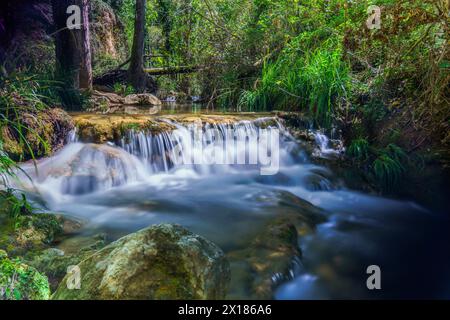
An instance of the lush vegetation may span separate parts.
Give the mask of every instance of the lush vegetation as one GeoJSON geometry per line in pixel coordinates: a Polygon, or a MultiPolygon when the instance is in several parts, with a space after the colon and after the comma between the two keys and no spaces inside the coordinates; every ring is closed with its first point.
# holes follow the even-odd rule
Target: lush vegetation
{"type": "Polygon", "coordinates": [[[48,300],[50,296],[50,290],[48,281],[46,277],[42,275],[35,269],[24,264],[18,259],[9,259],[5,251],[0,250],[0,300],[48,300]]]}
{"type": "MultiPolygon", "coordinates": [[[[82,9],[83,19],[91,19],[79,31],[66,28],[68,0],[20,1],[20,5],[28,5],[32,14],[23,13],[14,1],[6,0],[8,11],[0,11],[0,249],[0,267],[0,300],[48,299],[50,295],[48,279],[37,271],[49,263],[44,257],[36,267],[34,259],[64,234],[63,221],[55,215],[37,212],[20,190],[12,189],[12,180],[17,178],[21,163],[50,155],[61,146],[73,126],[72,119],[65,111],[109,112],[113,109],[107,95],[117,98],[114,104],[123,107],[126,95],[152,92],[160,98],[175,97],[182,103],[197,95],[205,108],[247,112],[279,111],[280,118],[294,114],[294,130],[300,130],[299,138],[311,140],[305,124],[311,122],[318,128],[339,133],[346,147],[346,156],[335,170],[354,168],[362,178],[356,187],[398,196],[409,187],[417,189],[405,194],[409,199],[428,190],[432,197],[435,189],[427,188],[428,176],[437,177],[450,168],[449,28],[448,23],[449,0],[157,0],[76,0],[82,9]],[[372,13],[368,8],[373,5],[381,9],[380,29],[369,29],[372,13]]],[[[59,277],[65,275],[66,263],[52,265],[59,277]]],[[[435,183],[439,193],[446,194],[440,184],[435,183]]],[[[90,255],[95,247],[84,252],[83,257],[90,255]]]]}
{"type": "MultiPolygon", "coordinates": [[[[415,161],[411,160],[410,153],[431,147],[444,166],[449,166],[450,124],[448,41],[448,1],[441,0],[411,1],[387,0],[359,1],[337,0],[147,0],[145,16],[145,67],[196,66],[200,70],[187,74],[172,74],[157,77],[160,92],[172,91],[201,96],[209,107],[255,111],[285,110],[305,112],[315,120],[317,126],[340,128],[351,158],[371,175],[384,190],[391,190],[415,161]],[[370,4],[381,7],[381,28],[370,30],[366,24],[370,4]]],[[[27,69],[21,64],[19,73],[10,73],[11,59],[2,68],[1,90],[0,109],[2,135],[12,135],[18,141],[17,150],[5,150],[0,143],[2,177],[9,174],[14,164],[8,155],[17,160],[48,154],[49,147],[44,133],[24,124],[18,116],[26,109],[40,110],[50,105],[63,104],[67,109],[80,108],[88,104],[88,92],[81,93],[62,82],[53,58],[37,63],[29,51],[27,69]],[[40,145],[37,155],[29,145],[31,136],[34,144],[40,145]]],[[[91,20],[98,19],[106,9],[115,14],[124,28],[125,46],[132,48],[135,34],[136,0],[94,0],[91,6],[91,20]]],[[[98,76],[124,62],[124,55],[105,53],[94,38],[93,74],[98,76]]],[[[118,83],[113,86],[114,92],[125,95],[136,91],[129,84],[118,83]]],[[[55,48],[47,44],[42,55],[47,58],[55,48]]],[[[92,21],[93,38],[98,26],[92,21]]]]}
{"type": "MultiPolygon", "coordinates": [[[[224,0],[184,1],[150,0],[148,4],[148,46],[154,56],[151,61],[152,66],[178,65],[199,65],[207,67],[198,73],[173,77],[164,77],[159,80],[162,88],[202,95],[211,106],[249,111],[283,110],[307,112],[314,118],[318,126],[336,126],[341,129],[348,148],[348,155],[368,172],[373,181],[386,191],[394,190],[409,166],[414,170],[422,161],[405,161],[410,153],[431,145],[447,167],[449,163],[449,127],[450,105],[448,93],[449,78],[448,45],[448,3],[444,1],[406,1],[384,0],[377,1],[315,0],[310,1],[292,0],[246,0],[242,1],[224,0]],[[369,17],[368,9],[371,4],[381,7],[381,29],[369,29],[366,23],[369,17]]],[[[132,38],[134,0],[113,1],[125,21],[129,42],[132,38]]]]}

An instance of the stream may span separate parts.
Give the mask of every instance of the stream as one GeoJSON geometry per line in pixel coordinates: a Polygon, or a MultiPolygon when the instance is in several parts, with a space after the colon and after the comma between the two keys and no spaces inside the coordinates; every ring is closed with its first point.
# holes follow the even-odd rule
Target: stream
{"type": "MultiPolygon", "coordinates": [[[[235,155],[255,152],[246,142],[249,137],[260,137],[266,129],[259,129],[256,122],[243,121],[233,125],[210,125],[222,139],[204,137],[199,145],[188,143],[195,128],[191,125],[174,123],[176,130],[155,135],[131,131],[119,141],[101,145],[78,142],[75,132],[65,147],[53,156],[37,163],[37,173],[32,163],[21,166],[32,178],[33,183],[23,185],[31,200],[53,212],[59,212],[88,221],[82,232],[86,235],[104,232],[112,240],[156,223],[178,223],[214,242],[226,252],[245,247],[265,222],[282,213],[285,207],[279,204],[286,193],[304,200],[323,210],[326,221],[318,225],[314,233],[299,237],[299,245],[303,254],[293,271],[293,277],[278,286],[274,292],[274,299],[367,299],[390,298],[450,298],[450,221],[445,215],[427,210],[412,201],[401,201],[379,197],[347,189],[339,177],[329,168],[315,164],[308,149],[294,139],[280,124],[276,125],[280,132],[279,172],[274,175],[261,175],[258,165],[212,165],[187,163],[186,159],[200,148],[213,144],[213,151],[235,155]],[[381,290],[369,290],[365,284],[369,275],[365,271],[369,265],[378,265],[381,271],[381,290]],[[175,146],[182,150],[177,154],[172,153],[175,146]],[[231,129],[234,133],[233,138],[226,135],[231,129]]],[[[324,156],[337,151],[330,146],[326,136],[317,134],[316,149],[324,156]]]]}

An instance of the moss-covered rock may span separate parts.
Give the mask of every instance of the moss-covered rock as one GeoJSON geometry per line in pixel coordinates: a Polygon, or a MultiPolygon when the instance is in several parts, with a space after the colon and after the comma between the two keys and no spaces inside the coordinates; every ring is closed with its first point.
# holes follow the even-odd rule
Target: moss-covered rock
{"type": "Polygon", "coordinates": [[[66,276],[69,265],[70,266],[76,265],[107,245],[104,239],[100,234],[96,236],[88,237],[78,236],[68,239],[77,249],[64,251],[57,248],[50,248],[33,255],[26,257],[27,263],[35,268],[40,272],[48,277],[51,289],[55,291],[62,280],[66,276]]]}
{"type": "Polygon", "coordinates": [[[15,256],[24,254],[31,250],[38,250],[46,248],[49,244],[53,242],[55,238],[63,233],[61,222],[56,215],[48,214],[34,214],[29,216],[22,216],[12,219],[7,218],[2,220],[0,227],[0,248],[15,256]]]}
{"type": "Polygon", "coordinates": [[[66,284],[67,279],[65,277],[52,297],[57,300],[72,299],[220,299],[225,297],[230,276],[228,264],[221,249],[207,240],[190,232],[178,225],[163,224],[150,227],[117,240],[83,261],[78,265],[81,271],[81,290],[68,290],[66,284]]]}
{"type": "Polygon", "coordinates": [[[75,114],[73,117],[77,129],[78,135],[81,141],[95,143],[116,142],[125,136],[126,132],[130,130],[140,130],[148,132],[152,134],[158,134],[167,131],[172,131],[176,128],[168,123],[148,116],[130,115],[105,115],[83,114],[75,114]]]}
{"type": "Polygon", "coordinates": [[[0,300],[47,300],[50,296],[50,290],[47,278],[41,274],[35,269],[23,263],[18,259],[11,260],[5,251],[0,250],[0,300]]]}
{"type": "Polygon", "coordinates": [[[13,160],[20,161],[24,161],[33,158],[37,158],[50,155],[62,147],[69,133],[75,128],[71,118],[64,110],[57,108],[49,108],[40,111],[32,112],[28,111],[18,115],[19,118],[12,122],[15,124],[2,128],[1,136],[3,141],[3,148],[13,160]]]}
{"type": "Polygon", "coordinates": [[[194,115],[190,114],[185,114],[158,116],[143,114],[97,114],[87,113],[81,114],[73,114],[73,119],[78,131],[78,135],[82,141],[95,143],[116,142],[123,138],[128,130],[143,131],[156,135],[165,132],[170,132],[176,129],[175,125],[169,124],[167,120],[187,125],[191,124],[208,125],[221,124],[232,125],[244,120],[249,121],[255,121],[255,125],[265,128],[278,125],[274,117],[267,117],[261,118],[261,114],[229,114],[225,115],[203,114],[194,115]]]}
{"type": "Polygon", "coordinates": [[[74,231],[81,226],[80,222],[68,218],[62,215],[46,213],[33,213],[31,209],[25,200],[20,200],[10,193],[4,192],[0,192],[0,249],[5,250],[11,256],[20,256],[34,254],[38,251],[48,248],[57,238],[74,231]]]}

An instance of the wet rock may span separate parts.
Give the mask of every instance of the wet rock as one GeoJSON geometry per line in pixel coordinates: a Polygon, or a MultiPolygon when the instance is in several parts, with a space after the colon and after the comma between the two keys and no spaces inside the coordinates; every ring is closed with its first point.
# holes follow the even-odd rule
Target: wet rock
{"type": "Polygon", "coordinates": [[[274,191],[269,194],[259,194],[262,202],[269,207],[273,207],[274,215],[258,233],[250,244],[245,248],[228,252],[227,257],[230,262],[232,277],[230,288],[227,298],[234,299],[250,298],[255,299],[272,299],[274,290],[281,283],[291,278],[294,269],[301,256],[301,251],[298,244],[299,237],[305,236],[314,232],[316,226],[326,220],[322,210],[288,192],[282,191],[274,191]]]}
{"type": "Polygon", "coordinates": [[[306,129],[300,129],[294,130],[290,129],[291,133],[297,140],[301,140],[303,141],[312,143],[315,142],[315,136],[313,132],[310,131],[312,130],[306,129]]]}
{"type": "Polygon", "coordinates": [[[75,232],[76,228],[81,227],[81,222],[70,219],[64,216],[46,213],[33,213],[30,208],[23,205],[18,210],[13,207],[19,204],[11,199],[15,196],[1,191],[0,196],[0,248],[6,251],[9,255],[14,257],[27,254],[32,255],[37,254],[40,250],[44,250],[59,238],[64,236],[66,231],[75,232]]]}
{"type": "Polygon", "coordinates": [[[124,99],[124,103],[127,105],[135,105],[152,106],[161,105],[162,103],[157,97],[151,94],[133,94],[126,96],[124,99]]]}
{"type": "Polygon", "coordinates": [[[83,261],[79,265],[82,275],[81,281],[82,285],[81,290],[67,290],[65,283],[65,277],[52,298],[57,300],[62,299],[220,299],[225,297],[230,276],[228,263],[225,258],[223,253],[217,246],[205,239],[188,231],[180,226],[165,224],[150,227],[117,240],[83,261]]]}
{"type": "Polygon", "coordinates": [[[106,91],[93,90],[91,93],[88,111],[92,112],[103,113],[111,113],[113,109],[120,109],[124,102],[124,98],[114,92],[106,91]]]}
{"type": "Polygon", "coordinates": [[[308,129],[312,126],[313,122],[311,118],[304,114],[297,112],[274,112],[278,119],[282,120],[285,126],[289,128],[290,129],[302,130],[308,129]]]}
{"type": "Polygon", "coordinates": [[[74,120],[80,140],[84,142],[102,143],[111,142],[118,142],[125,136],[127,132],[131,130],[148,132],[155,135],[164,132],[169,132],[175,130],[175,126],[148,115],[118,115],[114,114],[108,115],[81,114],[83,115],[75,115],[74,120]]]}
{"type": "Polygon", "coordinates": [[[61,281],[66,275],[69,266],[73,266],[78,264],[99,250],[106,246],[105,239],[100,239],[96,236],[92,237],[75,237],[65,240],[71,244],[69,245],[63,245],[65,251],[58,248],[49,248],[30,257],[30,256],[25,257],[26,262],[48,277],[49,284],[52,291],[56,290],[61,281]]]}
{"type": "Polygon", "coordinates": [[[123,97],[115,93],[104,91],[92,90],[91,98],[89,111],[104,114],[122,113],[129,114],[154,114],[160,111],[160,108],[155,108],[161,106],[161,101],[155,96],[151,94],[133,94],[123,97]],[[143,110],[142,106],[151,107],[156,107],[145,111],[143,110]]]}
{"type": "Polygon", "coordinates": [[[17,259],[11,260],[5,251],[0,250],[0,300],[48,300],[50,295],[50,290],[47,278],[41,274],[34,268],[23,263],[17,259]]]}
{"type": "Polygon", "coordinates": [[[286,219],[281,219],[270,222],[264,229],[252,242],[249,248],[228,253],[227,256],[230,262],[232,273],[231,291],[228,297],[232,299],[246,297],[250,296],[253,299],[271,299],[274,284],[273,277],[279,274],[284,275],[289,274],[294,258],[300,256],[301,252],[298,246],[297,230],[295,226],[286,219]],[[241,292],[244,290],[248,292],[241,292]]]}
{"type": "Polygon", "coordinates": [[[64,235],[71,235],[79,232],[79,231],[83,226],[85,223],[85,221],[80,220],[73,217],[69,217],[64,215],[59,215],[57,214],[56,216],[58,220],[59,221],[64,235]]]}

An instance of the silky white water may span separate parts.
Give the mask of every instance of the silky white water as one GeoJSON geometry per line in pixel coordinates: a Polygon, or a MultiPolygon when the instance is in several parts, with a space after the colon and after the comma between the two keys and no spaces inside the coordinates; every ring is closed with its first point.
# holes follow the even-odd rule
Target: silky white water
{"type": "MultiPolygon", "coordinates": [[[[275,215],[283,214],[286,195],[292,194],[324,210],[327,219],[312,235],[300,237],[299,245],[303,253],[292,280],[279,286],[274,296],[279,299],[298,299],[408,297],[449,297],[449,249],[448,220],[423,208],[412,202],[386,199],[348,190],[340,179],[328,168],[314,164],[310,159],[311,150],[296,142],[279,124],[261,129],[257,122],[245,121],[231,125],[211,125],[201,128],[202,132],[214,129],[215,135],[204,134],[200,140],[192,142],[192,137],[199,128],[194,125],[175,124],[176,130],[155,135],[143,132],[130,131],[119,141],[102,145],[80,143],[74,134],[63,149],[52,157],[39,161],[36,170],[32,164],[21,166],[33,180],[23,178],[21,188],[26,190],[31,200],[53,212],[60,212],[87,220],[86,232],[105,231],[113,239],[156,223],[178,223],[216,243],[226,252],[246,245],[255,235],[262,224],[275,215]],[[261,175],[261,164],[214,164],[215,157],[226,159],[255,159],[258,151],[253,141],[264,140],[264,133],[277,128],[280,132],[278,173],[274,175],[261,175]],[[366,286],[366,267],[373,264],[379,265],[383,273],[381,291],[369,291],[366,286]],[[193,163],[192,159],[201,152],[204,158],[204,163],[193,163]]],[[[327,137],[317,133],[314,154],[326,156],[341,152],[332,148],[327,137]]]]}

